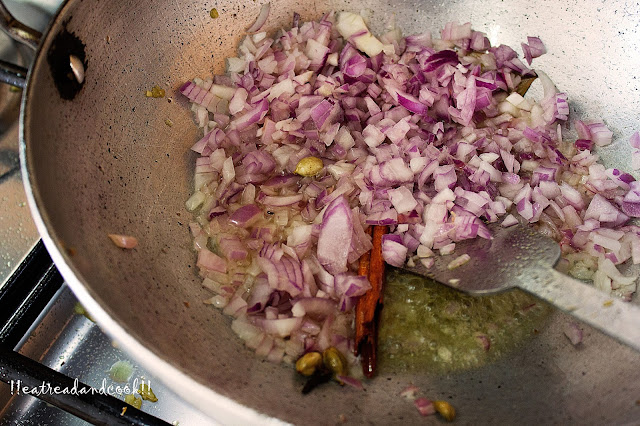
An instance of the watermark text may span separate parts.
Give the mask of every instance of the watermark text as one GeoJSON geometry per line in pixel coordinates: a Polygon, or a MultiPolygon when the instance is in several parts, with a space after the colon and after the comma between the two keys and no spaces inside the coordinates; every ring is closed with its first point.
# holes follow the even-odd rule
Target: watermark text
{"type": "Polygon", "coordinates": [[[75,395],[98,394],[114,396],[121,396],[131,394],[137,391],[141,385],[151,387],[150,380],[140,380],[136,377],[131,384],[109,384],[105,378],[99,387],[93,387],[81,384],[78,379],[74,380],[73,387],[53,385],[45,381],[37,385],[27,385],[21,380],[11,380],[9,384],[12,395],[31,395],[37,397],[43,395],[75,395]]]}

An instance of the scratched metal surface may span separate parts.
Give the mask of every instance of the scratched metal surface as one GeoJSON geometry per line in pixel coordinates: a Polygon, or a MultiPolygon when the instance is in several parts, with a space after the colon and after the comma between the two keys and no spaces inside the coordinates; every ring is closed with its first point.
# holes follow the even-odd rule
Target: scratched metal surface
{"type": "MultiPolygon", "coordinates": [[[[7,85],[1,84],[0,89],[0,287],[12,271],[37,240],[38,233],[30,215],[21,178],[18,148],[18,120],[21,92],[12,91],[7,85]]],[[[0,33],[0,59],[15,62],[21,60],[14,44],[4,33],[0,33]]]]}
{"type": "MultiPolygon", "coordinates": [[[[7,85],[1,83],[0,88],[0,287],[38,240],[39,235],[30,213],[20,171],[19,152],[19,115],[21,92],[10,89],[7,85]]],[[[8,9],[21,21],[37,29],[44,30],[51,17],[61,3],[61,0],[12,0],[4,2],[8,9]]],[[[0,31],[0,59],[25,66],[33,59],[33,54],[26,48],[20,46],[0,31]]]]}
{"type": "MultiPolygon", "coordinates": [[[[455,401],[461,423],[565,423],[569,422],[630,423],[640,418],[640,409],[635,402],[640,380],[638,354],[587,328],[584,347],[576,351],[562,334],[563,316],[509,358],[483,369],[444,376],[383,375],[368,383],[366,393],[327,387],[308,398],[300,398],[298,382],[289,368],[265,363],[243,348],[228,327],[229,320],[200,303],[207,293],[198,285],[187,227],[189,216],[182,206],[190,191],[192,157],[187,151],[198,136],[185,102],[174,93],[185,80],[221,69],[223,58],[233,52],[243,31],[256,15],[262,2],[161,1],[154,4],[99,0],[68,2],[62,17],[74,16],[66,26],[85,42],[88,61],[87,82],[73,102],[59,100],[44,59],[38,60],[28,92],[25,114],[26,165],[37,224],[54,259],[75,293],[96,317],[100,325],[152,373],[209,414],[225,423],[268,421],[272,417],[299,423],[334,423],[340,414],[355,423],[402,424],[417,420],[415,408],[396,396],[411,381],[431,397],[455,401]],[[108,243],[107,232],[133,233],[142,241],[139,250],[124,253],[108,243]],[[165,87],[175,100],[147,99],[141,93],[157,84],[165,87]],[[207,14],[215,5],[221,17],[212,21],[207,14]],[[163,125],[168,117],[174,122],[173,128],[163,125]]],[[[490,1],[308,2],[273,0],[268,29],[286,25],[295,9],[305,18],[316,18],[329,8],[357,10],[372,7],[376,28],[393,12],[406,33],[440,28],[447,20],[472,21],[477,29],[487,32],[492,41],[516,46],[530,34],[543,38],[550,53],[537,62],[573,101],[572,116],[602,117],[614,131],[615,143],[601,151],[609,163],[629,167],[627,142],[640,116],[639,80],[635,79],[639,50],[639,5],[624,0],[603,2],[561,2],[490,1]]],[[[60,20],[53,28],[53,35],[63,28],[60,20]]],[[[50,46],[54,36],[45,39],[44,50],[50,46]]]]}

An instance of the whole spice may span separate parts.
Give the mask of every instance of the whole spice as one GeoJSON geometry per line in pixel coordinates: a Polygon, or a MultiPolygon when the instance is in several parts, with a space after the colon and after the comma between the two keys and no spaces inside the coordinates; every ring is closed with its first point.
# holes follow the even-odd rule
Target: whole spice
{"type": "Polygon", "coordinates": [[[323,355],[318,352],[310,352],[305,354],[298,359],[296,363],[296,371],[301,374],[305,376],[309,376],[313,375],[318,368],[322,366],[323,360],[323,355]]]}
{"type": "Polygon", "coordinates": [[[330,381],[332,378],[342,385],[347,384],[361,389],[362,385],[358,380],[347,376],[348,372],[348,363],[344,355],[336,348],[332,346],[325,350],[322,354],[318,352],[309,352],[301,356],[296,363],[296,371],[300,374],[309,377],[302,390],[302,394],[306,394],[319,385],[330,381]]]}
{"type": "Polygon", "coordinates": [[[440,400],[432,402],[435,409],[444,419],[448,421],[454,421],[456,414],[454,407],[449,403],[445,401],[440,400]]]}
{"type": "Polygon", "coordinates": [[[326,368],[327,368],[337,376],[346,374],[347,366],[347,362],[343,354],[339,350],[334,347],[328,347],[323,353],[323,361],[326,368]]]}
{"type": "Polygon", "coordinates": [[[309,156],[301,159],[298,163],[295,170],[296,174],[307,177],[317,175],[323,168],[323,160],[317,157],[309,156]]]}
{"type": "Polygon", "coordinates": [[[358,299],[356,306],[355,333],[355,343],[356,355],[361,355],[363,374],[367,377],[374,377],[376,366],[377,331],[379,315],[383,304],[382,295],[385,263],[382,254],[382,236],[387,233],[388,227],[375,225],[371,231],[373,247],[370,252],[360,258],[359,275],[367,276],[371,285],[371,289],[358,299]]]}

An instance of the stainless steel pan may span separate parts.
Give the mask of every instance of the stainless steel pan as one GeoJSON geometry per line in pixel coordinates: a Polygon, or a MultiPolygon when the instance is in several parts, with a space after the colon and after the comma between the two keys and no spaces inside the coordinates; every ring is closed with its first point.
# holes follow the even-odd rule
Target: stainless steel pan
{"type": "MultiPolygon", "coordinates": [[[[262,2],[193,0],[141,2],[118,0],[69,0],[62,8],[39,45],[37,58],[30,71],[22,108],[21,147],[23,173],[33,213],[45,244],[68,283],[101,326],[143,365],[190,402],[225,424],[260,423],[272,418],[300,424],[333,424],[343,415],[351,423],[402,424],[422,421],[414,407],[397,395],[410,382],[420,386],[427,396],[451,401],[459,411],[459,423],[617,423],[636,423],[640,417],[640,355],[587,328],[584,344],[576,350],[561,333],[565,317],[556,313],[550,324],[522,348],[486,368],[445,375],[382,375],[366,384],[366,393],[328,385],[305,397],[299,393],[301,384],[289,367],[264,362],[245,349],[229,328],[229,319],[200,302],[208,296],[198,282],[187,224],[191,218],[183,207],[191,188],[193,156],[188,149],[199,137],[186,103],[176,91],[185,80],[223,70],[223,58],[232,54],[246,27],[254,20],[262,2]],[[63,79],[69,53],[85,62],[85,82],[77,87],[63,79]],[[141,242],[136,250],[123,252],[108,241],[107,232],[135,235],[141,242]],[[143,92],[156,85],[167,89],[167,98],[146,98],[143,92]],[[221,17],[211,20],[208,10],[216,6],[221,17]]],[[[476,29],[486,32],[493,43],[516,45],[530,35],[541,36],[550,52],[537,62],[570,97],[573,116],[603,117],[614,132],[616,143],[600,151],[606,162],[629,170],[628,137],[640,127],[640,6],[634,2],[456,0],[450,1],[272,1],[268,30],[288,25],[295,10],[305,19],[319,18],[328,9],[372,9],[375,30],[393,13],[405,34],[438,29],[449,20],[471,21],[476,29]]]]}

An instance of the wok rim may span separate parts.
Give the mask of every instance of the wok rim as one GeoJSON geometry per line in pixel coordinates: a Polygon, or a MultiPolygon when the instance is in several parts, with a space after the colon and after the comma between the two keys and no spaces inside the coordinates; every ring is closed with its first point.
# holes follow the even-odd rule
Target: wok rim
{"type": "MultiPolygon", "coordinates": [[[[20,147],[20,161],[25,190],[31,211],[38,230],[53,259],[78,299],[89,308],[99,314],[98,322],[105,332],[112,337],[118,336],[130,339],[121,341],[125,350],[141,363],[160,379],[171,385],[172,390],[181,385],[179,395],[193,394],[182,392],[182,386],[189,386],[192,391],[196,389],[194,385],[200,385],[196,398],[189,399],[190,404],[213,416],[221,416],[217,408],[226,409],[231,404],[239,404],[234,400],[220,395],[207,386],[201,385],[192,377],[173,367],[155,354],[149,351],[118,322],[107,313],[91,294],[91,290],[77,273],[63,245],[57,242],[56,233],[47,227],[48,217],[40,212],[38,205],[41,200],[34,177],[29,172],[29,167],[27,143],[29,131],[24,125],[30,117],[25,113],[27,107],[34,104],[29,102],[32,92],[33,81],[32,71],[38,65],[42,65],[42,59],[46,58],[43,46],[50,43],[52,37],[51,30],[60,24],[61,16],[65,16],[64,10],[78,3],[67,0],[50,25],[37,52],[36,60],[27,77],[28,84],[23,92],[23,97],[21,106],[19,139],[20,147]],[[215,405],[209,397],[218,398],[219,405],[215,405]],[[175,373],[177,375],[168,383],[169,375],[175,373]],[[151,371],[151,361],[155,362],[151,371]],[[140,349],[143,353],[137,355],[140,349]]],[[[240,404],[239,408],[249,416],[247,421],[255,423],[271,419],[277,424],[282,424],[276,418],[268,417],[240,404]]],[[[237,412],[233,412],[228,423],[239,420],[237,412]]]]}

